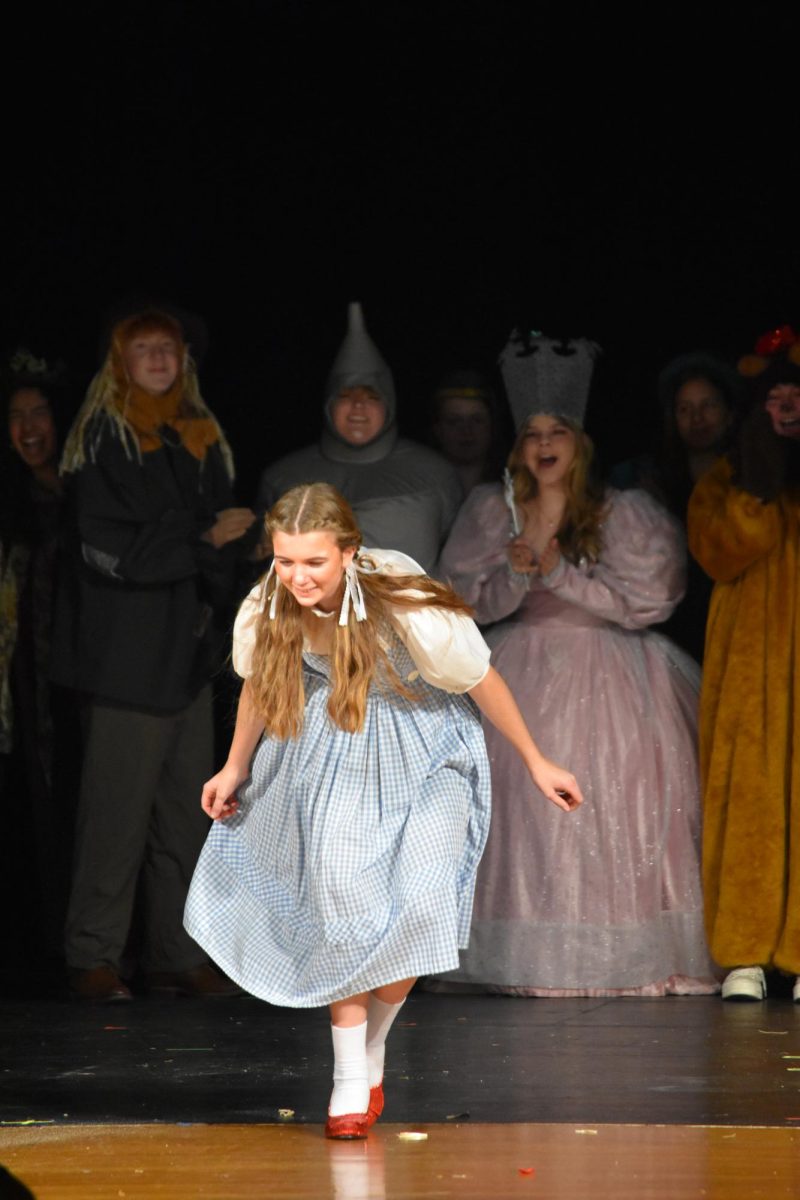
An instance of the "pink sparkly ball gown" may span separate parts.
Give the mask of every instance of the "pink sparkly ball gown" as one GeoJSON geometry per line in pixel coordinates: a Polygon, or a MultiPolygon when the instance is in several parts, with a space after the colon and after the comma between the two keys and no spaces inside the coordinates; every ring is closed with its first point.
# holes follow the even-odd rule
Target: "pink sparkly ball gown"
{"type": "Polygon", "coordinates": [[[452,983],[523,996],[706,994],[719,988],[706,950],[700,876],[700,802],[696,744],[699,667],[670,641],[646,627],[666,619],[683,593],[685,550],[679,526],[643,491],[609,492],[599,562],[574,564],[564,559],[544,581],[513,574],[506,555],[511,522],[500,487],[477,488],[465,503],[442,555],[441,572],[475,609],[480,623],[498,622],[489,635],[493,663],[507,681],[543,753],[576,774],[586,803],[572,815],[558,811],[536,791],[515,751],[485,722],[492,779],[493,821],[478,878],[469,950],[462,954],[460,969],[432,982],[433,990],[448,990],[452,983]]]}

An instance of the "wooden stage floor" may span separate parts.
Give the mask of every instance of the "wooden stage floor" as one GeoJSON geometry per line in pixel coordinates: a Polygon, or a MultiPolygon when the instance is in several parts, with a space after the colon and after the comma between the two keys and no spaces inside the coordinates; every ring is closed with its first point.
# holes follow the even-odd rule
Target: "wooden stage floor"
{"type": "Polygon", "coordinates": [[[366,1142],[326,1143],[319,1126],[226,1125],[222,1126],[75,1126],[19,1130],[4,1135],[6,1164],[39,1200],[191,1200],[201,1197],[211,1200],[327,1200],[408,1200],[458,1197],[462,1200],[504,1200],[507,1196],[530,1200],[747,1200],[795,1200],[800,1194],[800,1131],[757,1128],[599,1125],[417,1125],[412,1131],[426,1133],[424,1140],[408,1140],[405,1126],[380,1124],[366,1142]]]}
{"type": "Polygon", "coordinates": [[[439,1197],[586,1200],[706,1197],[721,1200],[800,1197],[800,1010],[785,993],[758,1005],[726,1005],[714,997],[655,1000],[533,1000],[413,994],[391,1038],[386,1078],[387,1112],[366,1143],[330,1143],[321,1135],[331,1058],[325,1013],[277,1010],[249,998],[210,1002],[138,999],[131,1005],[88,1009],[59,999],[7,1001],[0,1008],[4,1060],[0,1080],[0,1161],[39,1200],[185,1198],[404,1198],[439,1197]]]}

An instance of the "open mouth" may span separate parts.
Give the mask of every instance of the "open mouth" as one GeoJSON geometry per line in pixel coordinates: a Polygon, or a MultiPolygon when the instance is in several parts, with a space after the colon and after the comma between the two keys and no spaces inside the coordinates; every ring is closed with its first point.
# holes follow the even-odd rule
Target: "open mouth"
{"type": "Polygon", "coordinates": [[[23,439],[19,442],[20,451],[23,455],[31,457],[41,455],[45,449],[45,443],[43,438],[36,437],[23,439]]]}
{"type": "Polygon", "coordinates": [[[557,456],[549,455],[547,456],[541,456],[538,461],[539,468],[548,468],[554,466],[558,461],[557,456]]]}

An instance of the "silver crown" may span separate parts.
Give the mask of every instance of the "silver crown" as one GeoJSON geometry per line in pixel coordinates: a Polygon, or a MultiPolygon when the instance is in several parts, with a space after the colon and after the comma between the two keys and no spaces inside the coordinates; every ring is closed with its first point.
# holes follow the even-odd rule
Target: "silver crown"
{"type": "Polygon", "coordinates": [[[542,413],[560,416],[582,427],[595,360],[601,348],[587,339],[552,339],[538,332],[523,334],[514,329],[500,355],[499,363],[516,428],[520,429],[531,416],[542,413]]]}

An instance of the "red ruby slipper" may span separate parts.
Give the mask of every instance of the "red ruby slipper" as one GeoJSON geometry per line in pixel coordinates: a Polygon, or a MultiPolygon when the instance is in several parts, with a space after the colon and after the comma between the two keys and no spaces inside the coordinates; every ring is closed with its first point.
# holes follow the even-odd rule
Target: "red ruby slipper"
{"type": "Polygon", "coordinates": [[[349,1140],[366,1138],[370,1122],[368,1112],[358,1114],[346,1114],[333,1116],[329,1115],[325,1127],[325,1136],[332,1139],[349,1140]]]}
{"type": "Polygon", "coordinates": [[[382,1113],[384,1106],[384,1097],[382,1081],[374,1087],[370,1088],[369,1105],[367,1115],[367,1124],[369,1128],[375,1123],[382,1113]]]}

